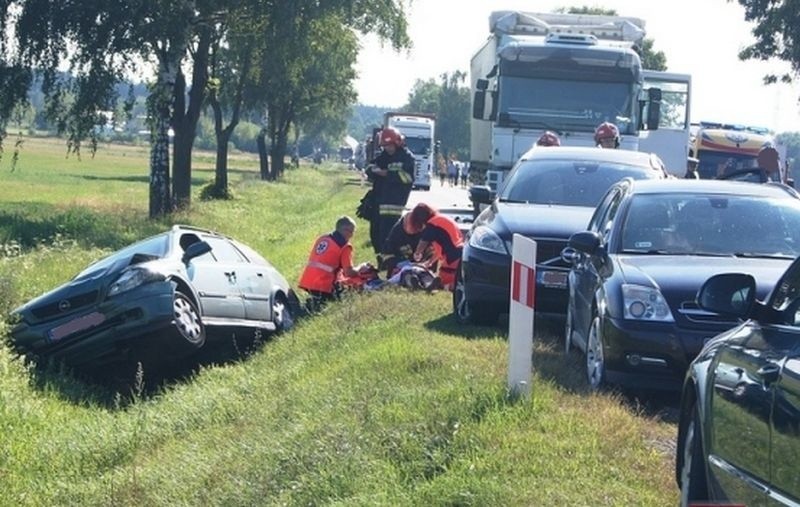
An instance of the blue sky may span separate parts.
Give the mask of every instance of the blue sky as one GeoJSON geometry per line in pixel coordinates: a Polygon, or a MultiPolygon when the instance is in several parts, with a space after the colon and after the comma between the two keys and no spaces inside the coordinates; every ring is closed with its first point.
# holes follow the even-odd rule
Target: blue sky
{"type": "Polygon", "coordinates": [[[410,8],[409,31],[415,46],[408,52],[396,53],[373,37],[364,37],[357,67],[359,74],[357,85],[360,103],[396,107],[404,104],[416,79],[438,78],[440,74],[457,70],[468,71],[470,58],[488,36],[488,17],[492,10],[513,10],[549,12],[558,7],[588,5],[616,9],[620,15],[639,17],[646,22],[647,36],[655,40],[655,48],[666,53],[669,71],[692,74],[693,84],[692,121],[708,120],[765,126],[779,132],[800,130],[800,85],[763,85],[762,76],[769,72],[785,72],[789,66],[782,62],[739,61],[738,51],[752,40],[751,25],[745,22],[743,10],[735,1],[717,0],[606,0],[601,3],[528,0],[489,1],[483,0],[414,0],[410,8]]]}

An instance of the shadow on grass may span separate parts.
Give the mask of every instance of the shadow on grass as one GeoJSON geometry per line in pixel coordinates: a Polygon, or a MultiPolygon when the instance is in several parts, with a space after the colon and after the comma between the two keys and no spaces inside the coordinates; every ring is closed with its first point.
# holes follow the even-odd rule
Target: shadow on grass
{"type": "MultiPolygon", "coordinates": [[[[104,176],[80,174],[74,174],[75,177],[92,181],[114,181],[149,184],[150,179],[150,175],[108,176],[104,176]]],[[[207,179],[196,178],[194,177],[190,179],[193,186],[198,186],[207,183],[207,179]]]]}
{"type": "Polygon", "coordinates": [[[460,324],[456,319],[452,313],[448,314],[427,322],[423,326],[429,330],[445,334],[455,335],[459,335],[468,340],[505,338],[506,333],[502,328],[495,326],[481,326],[460,324]]]}
{"type": "Polygon", "coordinates": [[[131,355],[125,359],[99,367],[70,368],[58,363],[51,362],[32,369],[32,385],[38,390],[58,392],[62,399],[77,405],[96,405],[110,410],[123,409],[137,401],[149,399],[183,383],[190,382],[201,370],[218,366],[235,364],[245,360],[270,341],[271,337],[252,336],[252,332],[227,332],[214,337],[198,352],[188,357],[166,359],[152,355],[131,355]]]}

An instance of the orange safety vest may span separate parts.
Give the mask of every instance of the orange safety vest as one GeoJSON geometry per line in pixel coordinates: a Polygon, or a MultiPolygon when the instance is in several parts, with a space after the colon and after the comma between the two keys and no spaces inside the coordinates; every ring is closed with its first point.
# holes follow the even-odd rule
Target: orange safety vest
{"type": "Polygon", "coordinates": [[[317,239],[311,251],[308,262],[304,270],[299,283],[299,287],[308,291],[316,291],[329,294],[333,293],[337,273],[341,267],[341,256],[345,249],[352,249],[352,245],[348,243],[340,247],[329,233],[317,239]]]}
{"type": "MultiPolygon", "coordinates": [[[[433,242],[436,256],[440,259],[439,275],[445,288],[451,291],[455,283],[456,273],[461,259],[460,255],[448,261],[444,246],[437,241],[433,242]]],[[[460,249],[463,247],[463,236],[456,223],[451,219],[438,213],[428,220],[427,225],[435,227],[446,233],[453,247],[460,249]]]]}

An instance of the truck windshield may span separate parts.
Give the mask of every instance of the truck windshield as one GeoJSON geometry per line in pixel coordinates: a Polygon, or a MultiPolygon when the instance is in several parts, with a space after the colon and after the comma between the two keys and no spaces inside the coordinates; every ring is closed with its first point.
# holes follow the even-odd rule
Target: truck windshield
{"type": "Polygon", "coordinates": [[[735,171],[746,169],[752,169],[757,167],[756,157],[754,155],[725,152],[718,152],[705,150],[701,150],[698,157],[699,161],[698,170],[700,177],[704,179],[711,179],[728,174],[735,171]]]}
{"type": "Polygon", "coordinates": [[[636,134],[636,110],[635,91],[632,83],[614,82],[582,81],[504,76],[500,78],[499,110],[501,122],[507,121],[522,128],[543,123],[560,130],[593,131],[599,123],[607,121],[615,123],[623,134],[636,134]]]}
{"type": "Polygon", "coordinates": [[[414,155],[421,156],[425,156],[430,153],[431,147],[431,138],[415,137],[405,137],[405,143],[407,147],[414,155]]]}

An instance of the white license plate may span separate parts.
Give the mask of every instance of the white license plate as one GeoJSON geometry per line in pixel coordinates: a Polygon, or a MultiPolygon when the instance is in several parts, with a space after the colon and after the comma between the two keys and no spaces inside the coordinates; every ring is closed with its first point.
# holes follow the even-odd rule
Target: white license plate
{"type": "Polygon", "coordinates": [[[567,286],[568,273],[565,271],[557,271],[541,270],[539,274],[539,278],[538,282],[545,287],[558,288],[566,288],[567,286]]]}
{"type": "Polygon", "coordinates": [[[89,314],[82,316],[54,328],[48,332],[48,337],[50,342],[58,341],[71,334],[80,331],[96,326],[105,321],[105,317],[102,313],[94,312],[89,314]]]}

